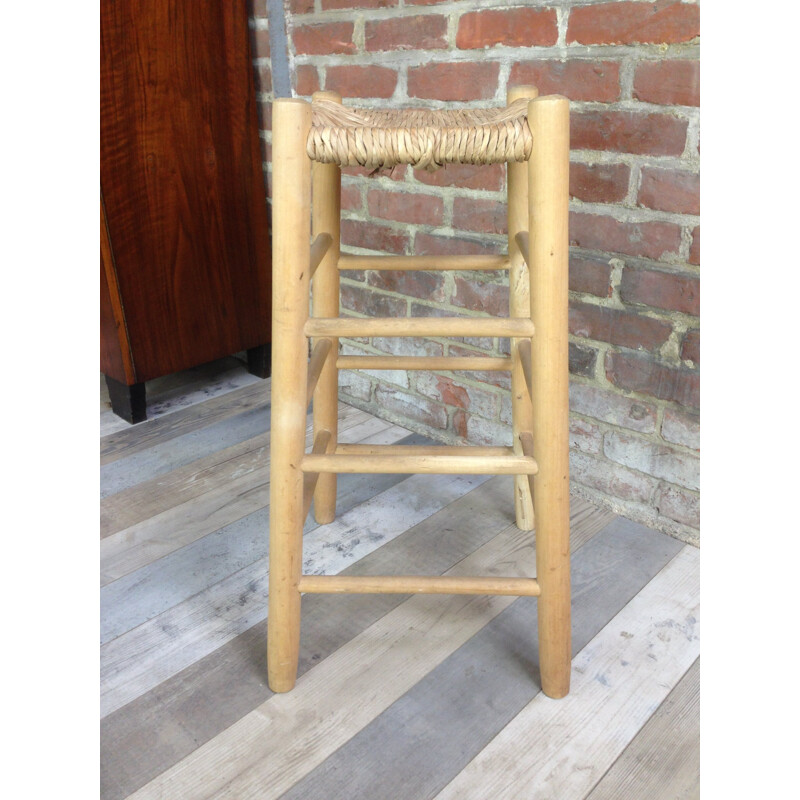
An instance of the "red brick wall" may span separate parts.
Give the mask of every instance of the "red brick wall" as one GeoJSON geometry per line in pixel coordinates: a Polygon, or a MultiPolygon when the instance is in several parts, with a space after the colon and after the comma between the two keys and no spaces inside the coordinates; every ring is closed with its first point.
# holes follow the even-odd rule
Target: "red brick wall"
{"type": "MultiPolygon", "coordinates": [[[[333,89],[363,105],[436,107],[449,100],[476,106],[502,105],[508,85],[534,83],[542,94],[559,92],[570,98],[572,133],[570,259],[570,346],[573,484],[579,492],[628,516],[693,541],[699,524],[698,464],[699,448],[699,5],[675,0],[578,0],[513,2],[410,0],[286,0],[289,61],[295,94],[306,96],[318,88],[333,89]]],[[[502,252],[505,247],[505,170],[501,167],[451,166],[431,174],[403,167],[373,179],[358,170],[346,170],[343,184],[343,245],[348,251],[417,254],[502,252]]],[[[510,442],[510,404],[506,374],[342,373],[342,398],[445,441],[510,442]]],[[[342,313],[362,315],[508,314],[507,276],[498,273],[345,273],[342,283],[342,313]]],[[[398,340],[347,341],[344,352],[498,355],[507,351],[507,341],[472,337],[458,342],[398,340]]],[[[269,148],[269,68],[263,0],[258,0],[254,23],[264,114],[264,148],[269,148]]]]}

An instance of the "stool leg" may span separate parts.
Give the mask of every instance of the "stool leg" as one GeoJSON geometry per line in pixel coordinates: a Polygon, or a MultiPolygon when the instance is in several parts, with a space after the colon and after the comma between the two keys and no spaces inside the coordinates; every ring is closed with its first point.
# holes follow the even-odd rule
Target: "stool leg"
{"type": "MultiPolygon", "coordinates": [[[[314,316],[333,318],[339,316],[339,281],[338,262],[340,247],[340,221],[341,169],[335,164],[326,164],[315,162],[312,169],[313,183],[312,236],[327,232],[332,238],[332,243],[327,253],[314,274],[312,290],[312,311],[314,316]]],[[[336,359],[338,351],[338,339],[333,338],[333,345],[319,378],[313,397],[313,417],[314,439],[322,429],[331,433],[327,452],[335,451],[338,431],[338,371],[336,367],[336,359]]],[[[337,474],[327,473],[319,476],[314,493],[314,513],[316,521],[321,524],[332,522],[335,517],[337,485],[337,474]]],[[[341,103],[341,96],[334,92],[321,91],[313,94],[312,100],[320,99],[341,103]]]]}
{"type": "Polygon", "coordinates": [[[310,256],[310,161],[306,153],[306,143],[311,124],[311,106],[305,100],[279,99],[273,102],[273,283],[273,362],[272,379],[269,567],[268,682],[273,692],[289,691],[295,684],[299,651],[300,595],[298,588],[302,564],[303,474],[300,468],[305,449],[308,343],[302,329],[308,316],[310,256]]]}
{"type": "MultiPolygon", "coordinates": [[[[508,218],[508,250],[510,262],[509,283],[509,317],[530,318],[530,304],[529,272],[515,239],[517,233],[528,231],[528,165],[524,162],[509,162],[507,166],[508,218]]],[[[511,387],[513,448],[516,454],[523,454],[518,434],[532,431],[532,415],[531,400],[517,352],[518,339],[511,339],[510,352],[512,360],[511,387]]],[[[528,476],[520,475],[514,477],[514,496],[517,527],[521,530],[534,530],[534,511],[528,476]]],[[[538,90],[532,86],[509,87],[507,98],[508,105],[521,98],[532,99],[538,97],[538,90]]]]}
{"type": "Polygon", "coordinates": [[[535,145],[529,162],[530,195],[531,313],[535,328],[532,344],[533,422],[534,456],[540,468],[534,479],[537,577],[541,590],[538,606],[539,647],[542,689],[549,697],[560,698],[569,693],[571,661],[571,630],[569,536],[568,255],[569,104],[566,98],[556,95],[530,100],[527,115],[535,145]]]}

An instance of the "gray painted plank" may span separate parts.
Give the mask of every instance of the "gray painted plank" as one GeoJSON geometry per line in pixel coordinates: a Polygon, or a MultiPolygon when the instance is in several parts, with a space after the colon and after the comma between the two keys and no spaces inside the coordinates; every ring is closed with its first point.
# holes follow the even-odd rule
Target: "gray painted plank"
{"type": "Polygon", "coordinates": [[[650,800],[695,800],[699,798],[700,754],[700,671],[698,658],[680,681],[587,797],[586,800],[639,800],[644,797],[650,800]]]}
{"type": "MultiPolygon", "coordinates": [[[[106,585],[101,591],[101,643],[107,642],[126,632],[249,565],[267,557],[269,525],[268,486],[259,488],[263,495],[264,507],[106,585]]],[[[408,477],[400,474],[368,475],[340,475],[337,496],[337,515],[343,514],[408,477]]],[[[433,441],[418,434],[413,434],[398,442],[402,444],[429,444],[433,441]]],[[[303,531],[307,533],[319,527],[310,513],[303,531]]]]}
{"type": "MultiPolygon", "coordinates": [[[[434,797],[538,692],[538,644],[536,634],[536,599],[521,597],[365,728],[282,796],[282,800],[322,800],[391,797],[397,800],[414,800],[434,797]]],[[[581,649],[652,577],[682,549],[683,543],[618,517],[573,557],[573,653],[581,649]]]]}
{"type": "MultiPolygon", "coordinates": [[[[262,621],[220,648],[101,721],[101,777],[103,800],[121,800],[222,731],[272,695],[266,684],[265,642],[267,621],[262,621]]],[[[512,523],[512,480],[504,476],[490,480],[344,570],[344,574],[379,574],[397,572],[444,572],[512,523]]],[[[347,595],[339,597],[308,595],[304,597],[299,671],[301,675],[406,599],[397,595],[347,595]]],[[[608,518],[608,512],[597,511],[600,522],[608,518]]]]}
{"type": "Polygon", "coordinates": [[[156,444],[162,443],[243,412],[258,406],[269,407],[270,382],[257,379],[255,383],[218,394],[209,394],[209,399],[141,423],[105,437],[101,441],[101,463],[106,464],[144,450],[156,444]]]}
{"type": "Polygon", "coordinates": [[[254,437],[269,428],[269,403],[260,403],[255,406],[233,416],[218,421],[168,440],[154,444],[148,448],[101,466],[101,497],[105,497],[188,464],[214,452],[254,437]]]}

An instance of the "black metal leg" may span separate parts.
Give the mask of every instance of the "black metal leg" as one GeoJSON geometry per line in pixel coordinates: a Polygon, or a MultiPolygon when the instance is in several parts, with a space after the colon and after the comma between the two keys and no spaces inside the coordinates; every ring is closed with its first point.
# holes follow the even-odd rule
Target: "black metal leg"
{"type": "Polygon", "coordinates": [[[133,424],[146,420],[146,402],[145,383],[141,382],[129,386],[105,375],[106,383],[108,390],[113,412],[125,420],[133,424]]]}
{"type": "Polygon", "coordinates": [[[266,378],[270,377],[271,371],[271,348],[270,344],[264,344],[247,350],[248,371],[255,376],[262,378],[266,378]]]}

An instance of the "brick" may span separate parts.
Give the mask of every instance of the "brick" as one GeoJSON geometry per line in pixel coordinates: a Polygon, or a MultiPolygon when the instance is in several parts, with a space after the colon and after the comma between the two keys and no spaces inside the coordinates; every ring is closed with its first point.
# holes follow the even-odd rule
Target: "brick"
{"type": "Polygon", "coordinates": [[[596,454],[600,452],[602,447],[602,435],[600,427],[586,420],[571,417],[569,425],[569,445],[571,449],[577,449],[582,451],[596,454]]]}
{"type": "Polygon", "coordinates": [[[371,291],[364,287],[342,283],[340,291],[341,307],[358,313],[376,317],[406,316],[406,301],[376,292],[371,291]]]}
{"type": "Polygon", "coordinates": [[[699,366],[700,362],[700,333],[698,328],[687,331],[684,337],[681,348],[681,359],[690,361],[695,365],[699,366]]]}
{"type": "Polygon", "coordinates": [[[623,500],[644,503],[650,502],[658,484],[653,478],[633,471],[603,458],[572,450],[570,454],[570,476],[573,481],[606,494],[623,500]]]}
{"type": "Polygon", "coordinates": [[[486,10],[464,13],[459,20],[456,36],[456,46],[460,49],[474,49],[491,47],[498,44],[509,47],[551,46],[556,44],[558,37],[556,11],[552,9],[523,8],[504,10],[486,10]]]}
{"type": "Polygon", "coordinates": [[[570,163],[569,188],[571,197],[587,202],[598,202],[613,203],[622,201],[627,196],[630,170],[626,164],[612,164],[602,163],[596,164],[570,163]]]}
{"type": "Polygon", "coordinates": [[[408,234],[375,223],[358,220],[341,220],[341,237],[343,245],[368,249],[395,255],[405,255],[408,245],[408,234]]]}
{"type": "Polygon", "coordinates": [[[420,372],[417,377],[416,388],[421,394],[428,396],[447,405],[467,410],[471,413],[489,419],[496,417],[498,406],[498,396],[492,392],[486,391],[474,386],[460,383],[449,377],[427,372],[420,372]]]}
{"type": "Polygon", "coordinates": [[[670,212],[696,215],[700,213],[700,174],[690,172],[648,167],[643,167],[638,197],[638,204],[643,207],[670,212]]]}
{"type": "Polygon", "coordinates": [[[642,304],[654,307],[698,316],[700,311],[700,281],[696,276],[646,269],[636,269],[626,265],[622,274],[620,286],[620,297],[625,303],[642,304]]]}
{"type": "Polygon", "coordinates": [[[425,49],[447,49],[447,20],[445,16],[429,15],[416,16],[367,22],[365,28],[365,47],[367,51],[387,51],[425,49]]]}
{"type": "Polygon", "coordinates": [[[646,433],[655,432],[657,413],[655,406],[616,393],[596,386],[572,382],[569,388],[570,410],[626,429],[646,433]]]}
{"type": "Polygon", "coordinates": [[[406,0],[405,5],[431,5],[449,2],[453,0],[406,0]]]}
{"type": "Polygon", "coordinates": [[[259,121],[260,129],[268,131],[271,130],[272,114],[272,102],[258,103],[259,121]]]}
{"type": "Polygon", "coordinates": [[[289,0],[289,10],[294,14],[309,14],[314,12],[314,0],[289,0]]]}
{"type": "Polygon", "coordinates": [[[680,523],[696,528],[700,528],[700,498],[698,494],[675,486],[662,486],[655,507],[658,513],[680,523]]]}
{"type": "Polygon", "coordinates": [[[295,70],[295,89],[297,94],[303,96],[309,96],[315,92],[321,90],[318,71],[316,67],[309,65],[298,65],[295,70]]]}
{"type": "Polygon", "coordinates": [[[644,2],[611,2],[573,8],[570,14],[567,33],[567,43],[596,44],[631,44],[688,42],[699,36],[699,5],[679,2],[675,0],[658,0],[654,3],[644,2]]]}
{"type": "Polygon", "coordinates": [[[633,96],[636,100],[662,105],[700,106],[699,60],[666,60],[662,59],[657,61],[643,61],[638,64],[634,75],[633,96]]]}
{"type": "Polygon", "coordinates": [[[373,170],[358,166],[350,166],[341,168],[343,176],[373,179],[376,175],[382,178],[387,178],[397,182],[404,182],[407,170],[406,165],[397,165],[389,170],[373,170]]]}
{"type": "Polygon", "coordinates": [[[255,84],[255,92],[258,93],[268,94],[272,92],[272,80],[271,65],[260,65],[254,70],[255,84]]]}
{"type": "Polygon", "coordinates": [[[670,324],[636,314],[611,308],[572,302],[569,311],[569,330],[573,335],[606,342],[626,347],[653,351],[660,347],[670,336],[672,329],[670,324]]]}
{"type": "Polygon", "coordinates": [[[447,63],[429,64],[408,68],[408,96],[413,97],[447,100],[452,102],[495,98],[500,65],[495,62],[462,62],[460,63],[447,63]]]}
{"type": "Polygon", "coordinates": [[[368,275],[368,282],[370,286],[422,299],[440,301],[444,300],[444,292],[445,278],[441,272],[404,271],[370,271],[368,275]]]}
{"type": "Polygon", "coordinates": [[[570,253],[569,260],[569,287],[570,291],[585,293],[601,297],[608,297],[612,296],[611,277],[611,266],[608,260],[570,253]]]}
{"type": "Polygon", "coordinates": [[[683,445],[695,450],[700,450],[700,421],[698,415],[691,415],[665,408],[661,429],[662,438],[670,442],[683,445]]]}
{"type": "Polygon", "coordinates": [[[341,191],[341,210],[350,211],[360,210],[362,206],[362,202],[361,193],[358,186],[351,185],[343,185],[341,191]]]}
{"type": "Polygon", "coordinates": [[[490,315],[507,317],[509,313],[509,288],[507,283],[499,283],[483,282],[456,274],[454,277],[455,291],[452,301],[453,305],[472,310],[485,312],[490,315]]]}
{"type": "Polygon", "coordinates": [[[388,386],[377,385],[375,389],[375,401],[378,406],[392,413],[437,429],[445,429],[447,425],[447,412],[444,406],[422,396],[403,392],[388,386]]]}
{"type": "Polygon", "coordinates": [[[396,355],[425,356],[443,356],[443,345],[438,342],[417,338],[383,337],[376,337],[372,339],[372,346],[385,353],[396,355]]]}
{"type": "Polygon", "coordinates": [[[467,439],[471,444],[491,446],[512,446],[512,432],[510,426],[493,420],[488,420],[470,413],[467,417],[467,439]]]}
{"type": "Polygon", "coordinates": [[[438,196],[405,192],[392,192],[379,189],[371,189],[367,196],[368,209],[371,216],[403,222],[433,225],[438,225],[442,223],[444,210],[442,198],[438,196]]]}
{"type": "Polygon", "coordinates": [[[369,97],[388,98],[393,95],[398,79],[397,71],[389,68],[374,66],[366,66],[347,65],[343,66],[328,66],[326,73],[326,89],[337,91],[344,97],[354,97],[365,98],[369,97]]]}
{"type": "Polygon", "coordinates": [[[479,165],[459,164],[447,164],[435,171],[413,170],[414,179],[428,185],[458,187],[464,189],[473,189],[493,191],[499,191],[503,185],[504,165],[496,164],[483,166],[479,165]]]}
{"type": "Polygon", "coordinates": [[[660,260],[667,256],[678,254],[681,242],[681,228],[675,224],[662,222],[622,222],[610,216],[571,212],[569,226],[570,245],[582,248],[605,251],[660,260]]]}
{"type": "Polygon", "coordinates": [[[576,150],[584,149],[646,155],[680,156],[684,151],[688,121],[665,114],[615,111],[590,111],[571,114],[571,149],[576,150]]]}
{"type": "Polygon", "coordinates": [[[569,370],[571,374],[587,377],[593,377],[595,372],[597,356],[597,350],[570,342],[568,349],[569,370]]]}
{"type": "Polygon", "coordinates": [[[479,241],[460,238],[456,236],[440,236],[422,233],[417,233],[414,242],[414,255],[471,255],[498,254],[503,248],[502,244],[489,241],[479,241]]]}
{"type": "Polygon", "coordinates": [[[693,370],[671,367],[657,362],[645,356],[616,352],[610,352],[606,354],[605,369],[607,379],[615,385],[623,389],[674,402],[682,406],[695,409],[699,409],[699,373],[693,370]]]}
{"type": "MultiPolygon", "coordinates": [[[[322,10],[350,8],[379,8],[394,7],[398,5],[398,0],[322,0],[322,10]]],[[[313,12],[313,0],[310,0],[312,7],[313,12]]]]}
{"type": "Polygon", "coordinates": [[[460,230],[467,230],[500,234],[507,234],[507,204],[491,200],[459,197],[454,199],[453,210],[453,228],[460,230]]]}
{"type": "Polygon", "coordinates": [[[609,430],[605,435],[604,444],[604,453],[608,458],[630,468],[668,481],[696,491],[699,487],[699,459],[695,456],[677,451],[667,446],[654,443],[642,438],[609,430]]]}
{"type": "Polygon", "coordinates": [[[692,242],[689,255],[689,263],[696,265],[700,265],[700,226],[696,226],[692,232],[692,242]]]}
{"type": "Polygon", "coordinates": [[[619,73],[619,62],[570,59],[565,61],[557,60],[547,60],[516,62],[512,66],[509,79],[509,86],[522,85],[535,85],[541,95],[559,93],[575,101],[613,102],[619,99],[620,92],[619,73]]]}
{"type": "Polygon", "coordinates": [[[368,401],[371,397],[372,387],[372,382],[360,372],[347,370],[343,370],[339,372],[339,385],[344,395],[346,395],[368,401]]]}
{"type": "Polygon", "coordinates": [[[301,54],[331,55],[336,54],[352,54],[356,52],[356,47],[352,40],[354,26],[352,22],[331,22],[296,26],[290,33],[295,46],[296,53],[301,54]]]}
{"type": "Polygon", "coordinates": [[[261,28],[254,31],[252,40],[253,44],[252,58],[256,59],[270,59],[270,42],[268,29],[261,28]]]}

